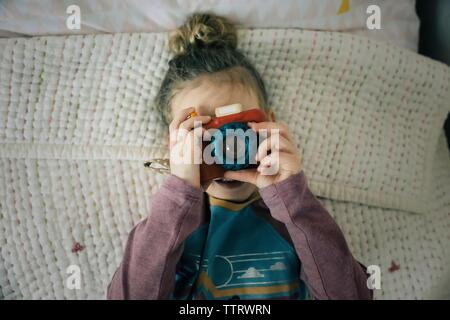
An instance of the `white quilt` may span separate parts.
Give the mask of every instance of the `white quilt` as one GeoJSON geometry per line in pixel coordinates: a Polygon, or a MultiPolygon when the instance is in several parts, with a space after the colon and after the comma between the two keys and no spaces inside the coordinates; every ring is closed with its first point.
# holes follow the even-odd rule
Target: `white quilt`
{"type": "MultiPolygon", "coordinates": [[[[165,129],[156,112],[153,101],[167,66],[166,33],[0,39],[0,298],[59,298],[80,299],[104,297],[105,289],[122,256],[124,242],[131,227],[149,213],[152,195],[165,177],[143,168],[144,160],[166,156],[165,129]],[[69,289],[67,267],[77,265],[81,275],[81,289],[69,289]]],[[[278,117],[289,124],[303,153],[303,164],[312,188],[340,225],[355,256],[365,265],[378,265],[381,270],[381,289],[375,292],[375,298],[450,298],[450,157],[441,128],[450,109],[450,71],[448,67],[409,51],[359,37],[339,33],[292,30],[242,30],[240,45],[260,70],[267,83],[272,105],[278,117]]]]}

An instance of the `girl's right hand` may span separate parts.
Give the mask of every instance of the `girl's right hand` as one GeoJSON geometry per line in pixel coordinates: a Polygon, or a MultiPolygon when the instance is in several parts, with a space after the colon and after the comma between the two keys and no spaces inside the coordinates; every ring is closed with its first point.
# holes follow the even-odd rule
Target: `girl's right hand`
{"type": "Polygon", "coordinates": [[[195,108],[188,108],[183,110],[177,115],[173,119],[169,126],[170,142],[170,169],[172,174],[186,181],[196,187],[200,187],[200,166],[202,154],[202,136],[206,130],[200,126],[207,123],[211,120],[211,116],[197,116],[189,117],[190,114],[195,111],[195,108]]]}

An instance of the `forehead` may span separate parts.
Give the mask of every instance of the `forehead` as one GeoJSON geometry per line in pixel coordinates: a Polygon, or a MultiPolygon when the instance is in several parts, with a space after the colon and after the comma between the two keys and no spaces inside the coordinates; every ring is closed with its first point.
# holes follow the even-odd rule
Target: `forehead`
{"type": "Polygon", "coordinates": [[[244,109],[259,108],[257,95],[255,93],[251,88],[238,83],[234,83],[227,81],[214,80],[204,77],[186,86],[177,93],[172,100],[172,115],[188,107],[196,107],[197,112],[205,115],[210,114],[214,114],[214,109],[218,107],[236,103],[241,103],[244,109]]]}

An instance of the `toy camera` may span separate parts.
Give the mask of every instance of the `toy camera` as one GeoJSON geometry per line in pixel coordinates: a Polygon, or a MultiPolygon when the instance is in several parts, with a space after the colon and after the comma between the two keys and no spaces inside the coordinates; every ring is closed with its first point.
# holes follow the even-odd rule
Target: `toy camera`
{"type": "Polygon", "coordinates": [[[263,122],[266,118],[265,113],[259,109],[251,109],[243,111],[241,104],[234,104],[232,105],[216,108],[215,112],[216,116],[209,122],[203,126],[206,129],[216,129],[210,130],[211,134],[210,148],[211,154],[214,158],[214,163],[209,165],[204,163],[201,166],[201,178],[202,182],[221,177],[226,170],[240,170],[255,166],[254,160],[259,143],[258,138],[256,133],[248,127],[247,122],[263,122]]]}

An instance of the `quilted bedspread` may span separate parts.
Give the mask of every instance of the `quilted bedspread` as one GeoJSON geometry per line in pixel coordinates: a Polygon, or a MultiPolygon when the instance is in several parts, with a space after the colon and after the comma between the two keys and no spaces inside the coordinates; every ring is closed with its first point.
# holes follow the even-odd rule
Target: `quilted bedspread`
{"type": "MultiPolygon", "coordinates": [[[[0,39],[0,299],[80,299],[103,298],[110,279],[121,260],[126,237],[133,225],[149,214],[153,194],[165,177],[142,167],[145,160],[167,156],[166,131],[153,101],[166,70],[169,57],[166,33],[155,33],[0,39]],[[80,288],[74,288],[67,284],[74,266],[80,271],[80,288]]],[[[366,265],[378,265],[381,271],[381,289],[374,291],[377,299],[422,298],[450,298],[450,158],[442,128],[450,107],[450,71],[448,67],[409,51],[360,37],[339,33],[292,30],[240,30],[240,47],[256,65],[266,80],[272,106],[278,118],[288,123],[303,154],[303,166],[312,189],[340,225],[356,258],[366,265]]]]}

